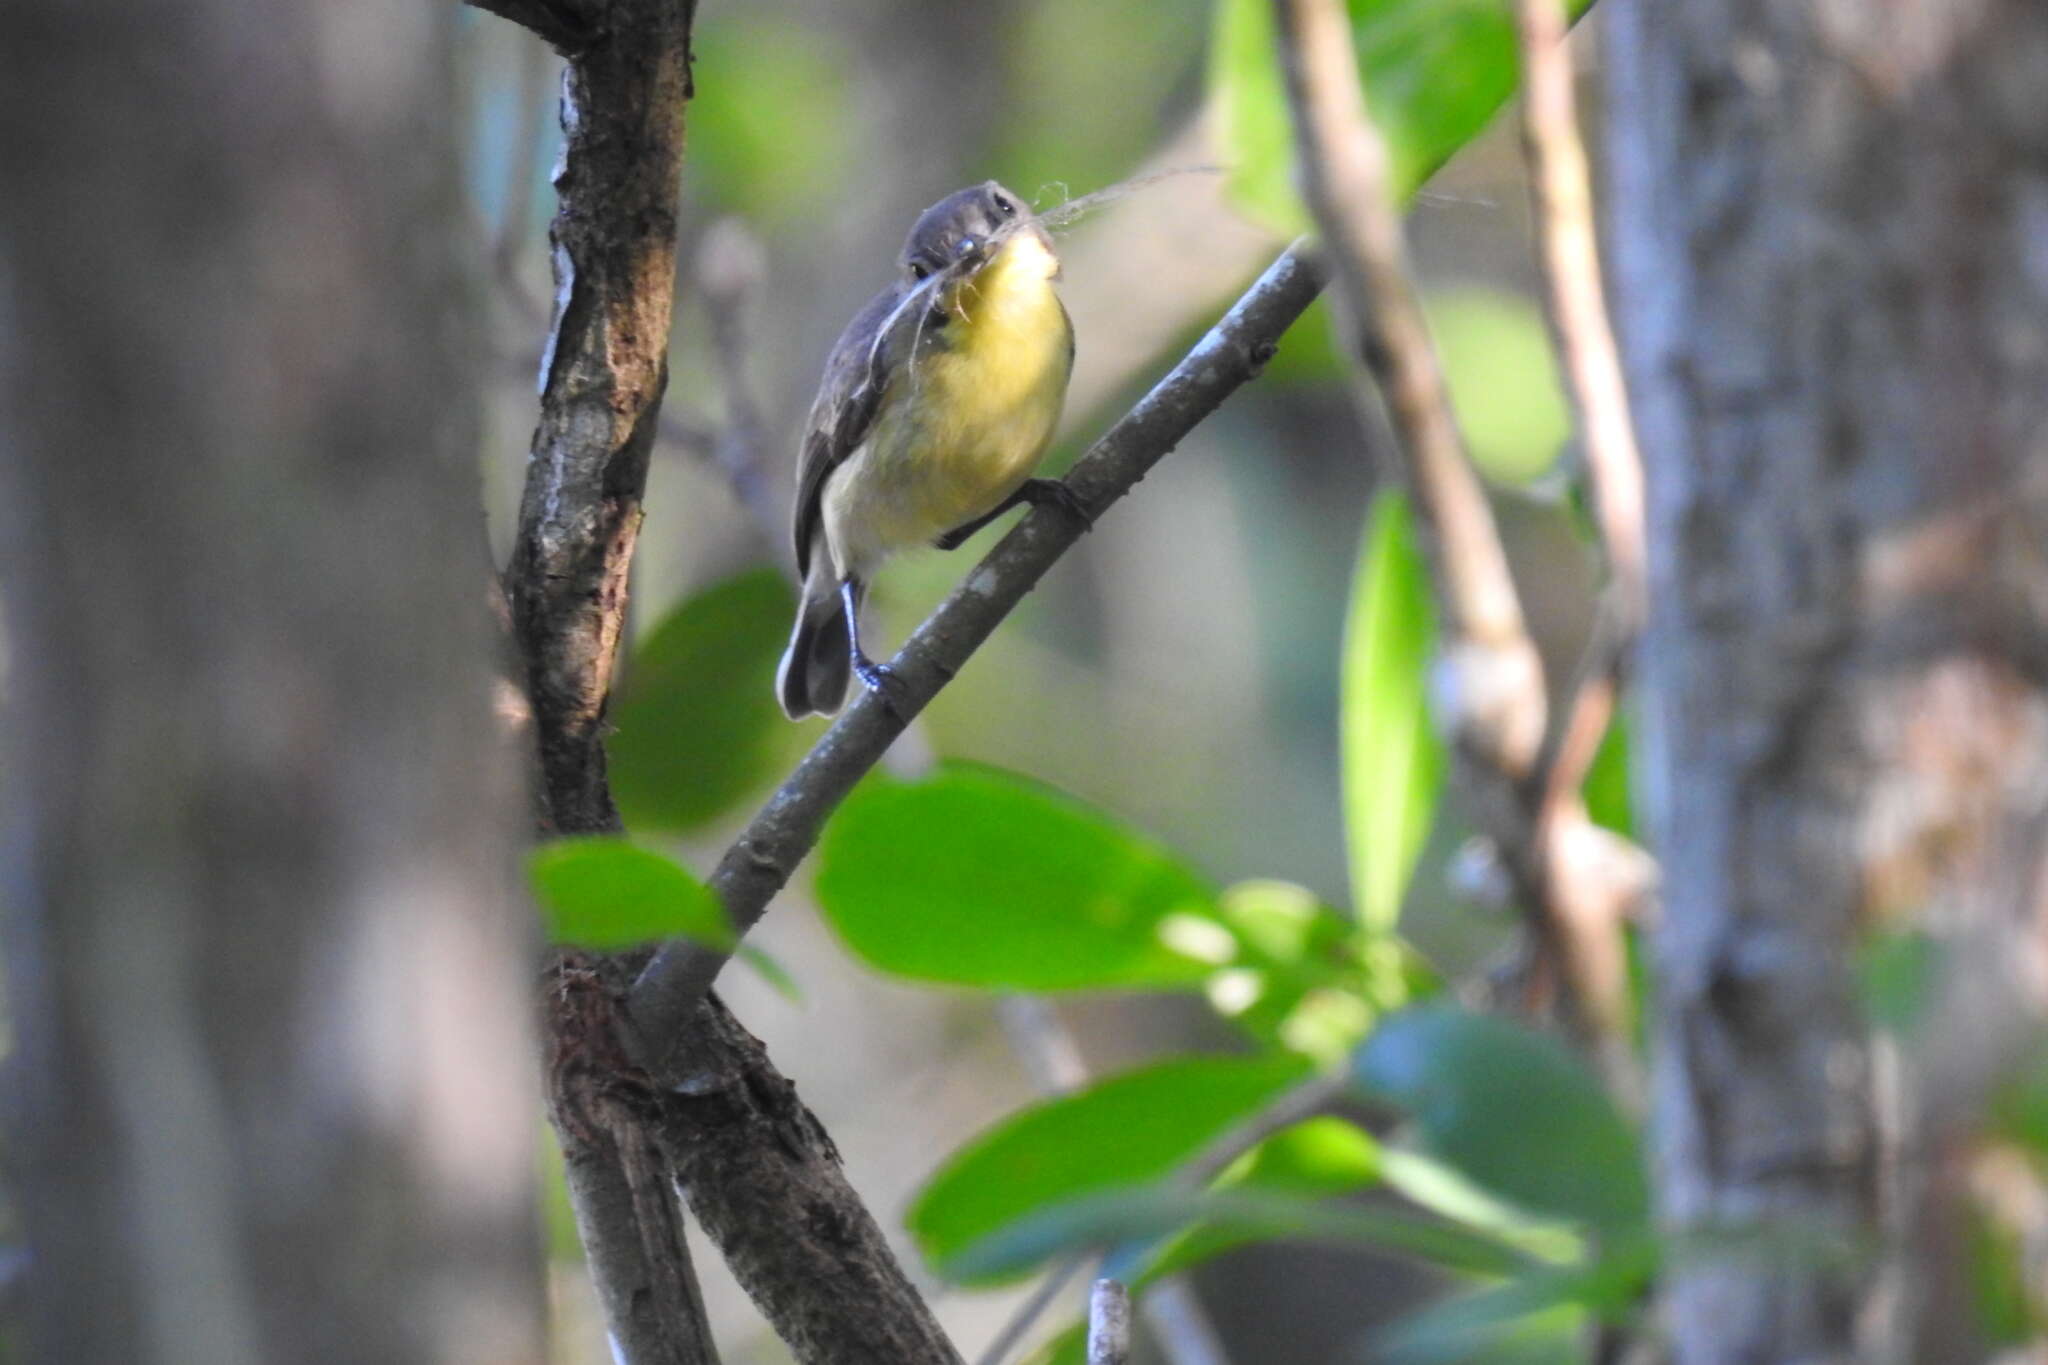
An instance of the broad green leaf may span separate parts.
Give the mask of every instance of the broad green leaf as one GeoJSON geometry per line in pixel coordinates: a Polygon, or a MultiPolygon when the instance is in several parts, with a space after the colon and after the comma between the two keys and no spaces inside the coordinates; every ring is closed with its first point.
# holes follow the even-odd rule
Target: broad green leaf
{"type": "Polygon", "coordinates": [[[1361,924],[1378,933],[1391,933],[1428,831],[1444,774],[1444,750],[1427,714],[1426,683],[1434,626],[1425,572],[1403,495],[1383,491],[1373,504],[1353,586],[1343,646],[1341,713],[1343,791],[1353,895],[1361,924]]]}
{"type": "Polygon", "coordinates": [[[681,936],[728,950],[735,940],[729,921],[716,897],[684,868],[661,854],[612,838],[574,838],[542,845],[528,859],[533,890],[542,907],[550,942],[604,951],[681,936]]]}
{"type": "Polygon", "coordinates": [[[651,832],[691,830],[717,817],[776,777],[804,733],[784,719],[773,696],[773,676],[794,612],[792,593],[776,571],[764,569],[742,573],[690,598],[660,623],[633,651],[620,695],[609,714],[614,731],[607,744],[610,777],[619,809],[631,829],[651,832]]]}
{"type": "MultiPolygon", "coordinates": [[[[1509,7],[1500,0],[1348,0],[1367,105],[1389,148],[1391,193],[1405,203],[1431,174],[1484,128],[1519,83],[1518,59],[1509,7]]],[[[1293,142],[1275,43],[1271,0],[1219,0],[1210,64],[1210,89],[1219,145],[1235,197],[1250,215],[1287,236],[1305,230],[1308,220],[1292,186],[1293,142]]],[[[1569,0],[1573,16],[1583,13],[1592,0],[1569,0]]]]}
{"type": "Polygon", "coordinates": [[[1451,400],[1473,461],[1489,479],[1512,485],[1527,484],[1551,468],[1572,430],[1545,322],[1538,308],[1526,298],[1494,289],[1463,287],[1428,293],[1424,302],[1451,400]]]}
{"type": "Polygon", "coordinates": [[[1586,1223],[1606,1232],[1634,1233],[1647,1219],[1648,1196],[1640,1141],[1589,1071],[1558,1042],[1497,1017],[1478,1015],[1447,1007],[1423,1007],[1386,1018],[1356,1054],[1356,1075],[1367,1092],[1397,1103],[1415,1119],[1427,1147],[1478,1185],[1529,1212],[1586,1223]]]}
{"type": "Polygon", "coordinates": [[[1021,1218],[964,1251],[948,1268],[953,1280],[990,1280],[1018,1275],[1066,1251],[1111,1247],[1126,1242],[1164,1237],[1194,1223],[1236,1231],[1247,1240],[1294,1239],[1367,1246],[1416,1258],[1461,1273],[1504,1277],[1529,1268],[1525,1257],[1481,1234],[1408,1212],[1244,1191],[1200,1193],[1166,1185],[1084,1196],[1021,1218]]]}
{"type": "Polygon", "coordinates": [[[1008,773],[951,764],[931,779],[907,784],[876,776],[863,783],[833,817],[822,840],[816,889],[823,910],[847,946],[869,964],[896,975],[977,987],[1040,991],[1085,988],[1192,988],[1238,952],[1235,936],[1215,918],[1215,890],[1162,846],[1077,803],[1008,773]]]}
{"type": "MultiPolygon", "coordinates": [[[[965,1248],[1036,1211],[1080,1195],[1139,1184],[1163,1177],[1230,1127],[1309,1074],[1309,1066],[1298,1058],[1274,1056],[1255,1058],[1182,1058],[1103,1080],[1075,1094],[1042,1102],[1014,1115],[955,1154],[921,1192],[908,1215],[907,1225],[926,1257],[944,1273],[955,1274],[954,1261],[965,1248]]],[[[1012,1273],[1021,1267],[1007,1266],[988,1274],[1012,1273]]]]}
{"type": "MultiPolygon", "coordinates": [[[[1284,1129],[1267,1138],[1226,1169],[1211,1186],[1215,1189],[1248,1190],[1308,1197],[1332,1197],[1371,1187],[1379,1178],[1379,1146],[1370,1135],[1346,1120],[1320,1115],[1284,1129]]],[[[1252,1239],[1242,1226],[1195,1224],[1146,1254],[1139,1269],[1121,1274],[1135,1297],[1160,1278],[1184,1272],[1252,1239]]],[[[1075,1324],[1035,1356],[1036,1365],[1085,1365],[1085,1324],[1075,1324]]],[[[1105,1266],[1105,1274],[1118,1274],[1105,1266]]]]}

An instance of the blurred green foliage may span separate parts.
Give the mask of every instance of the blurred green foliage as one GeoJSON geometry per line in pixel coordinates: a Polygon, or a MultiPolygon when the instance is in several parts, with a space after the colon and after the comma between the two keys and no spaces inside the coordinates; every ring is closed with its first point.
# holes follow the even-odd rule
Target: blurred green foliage
{"type": "MultiPolygon", "coordinates": [[[[1348,0],[1367,106],[1387,146],[1391,193],[1405,203],[1433,172],[1483,129],[1517,86],[1518,62],[1510,10],[1498,0],[1348,0]]],[[[1285,235],[1304,231],[1309,223],[1292,184],[1293,146],[1275,43],[1271,0],[1218,0],[1211,54],[1211,90],[1232,188],[1246,211],[1285,235]]],[[[1592,0],[1569,0],[1572,15],[1582,14],[1592,0]]]]}
{"type": "Polygon", "coordinates": [[[791,588],[776,570],[766,567],[746,571],[689,597],[637,643],[610,715],[614,731],[607,748],[615,801],[630,828],[647,832],[685,832],[715,819],[780,775],[799,751],[807,732],[786,723],[773,696],[773,678],[795,602],[791,588]]]}
{"type": "Polygon", "coordinates": [[[1163,1178],[1230,1126],[1258,1110],[1310,1072],[1305,1061],[1282,1055],[1246,1058],[1189,1056],[1095,1082],[1082,1091],[1030,1106],[960,1150],[929,1183],[912,1206],[906,1221],[921,1250],[941,1271],[960,1252],[1022,1216],[1080,1195],[1163,1178]]]}
{"type": "Polygon", "coordinates": [[[1496,290],[1463,287],[1426,293],[1424,302],[1454,409],[1472,459],[1486,477],[1508,485],[1527,484],[1550,469],[1570,432],[1570,421],[1543,317],[1532,301],[1496,290]]]}
{"type": "Polygon", "coordinates": [[[1506,1019],[1429,1005],[1384,1020],[1356,1055],[1357,1077],[1367,1093],[1395,1102],[1415,1120],[1427,1149],[1496,1195],[1529,1212],[1592,1225],[1607,1234],[1640,1234],[1648,1219],[1648,1190],[1640,1143],[1632,1125],[1617,1112],[1595,1076],[1560,1044],[1506,1019]]]}
{"type": "Polygon", "coordinates": [[[690,111],[689,172],[698,192],[732,210],[758,220],[826,218],[844,188],[858,148],[845,112],[853,94],[847,75],[854,58],[827,25],[794,25],[770,12],[739,8],[695,26],[693,43],[699,78],[690,111]]]}
{"type": "Polygon", "coordinates": [[[1404,496],[1390,492],[1378,495],[1368,516],[1343,644],[1341,719],[1344,799],[1354,905],[1363,924],[1391,933],[1430,826],[1445,769],[1445,751],[1427,712],[1427,672],[1436,634],[1428,582],[1404,496]]]}
{"type": "Polygon", "coordinates": [[[991,770],[958,764],[921,783],[902,783],[878,774],[864,782],[833,817],[820,847],[817,892],[821,906],[849,949],[880,969],[924,980],[1011,990],[1135,987],[1194,987],[1237,952],[1235,941],[1214,917],[1215,890],[1169,851],[1055,794],[991,770]]]}

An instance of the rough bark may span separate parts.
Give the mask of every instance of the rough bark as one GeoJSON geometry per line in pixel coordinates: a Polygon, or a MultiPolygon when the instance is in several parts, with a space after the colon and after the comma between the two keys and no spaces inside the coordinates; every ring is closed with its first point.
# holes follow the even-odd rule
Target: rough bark
{"type": "Polygon", "coordinates": [[[1767,1232],[1796,1254],[1702,1254],[1676,1263],[1666,1294],[1680,1362],[1981,1358],[1951,1242],[1962,1214],[1959,1136],[2020,1019],[2041,999],[2042,830],[2048,827],[2048,483],[2048,9],[2022,0],[1899,0],[1854,6],[1790,0],[1623,0],[1612,9],[1614,208],[1619,292],[1649,486],[1652,595],[1639,775],[1664,869],[1655,1114],[1662,1207],[1674,1228],[1767,1232]],[[1937,935],[1960,982],[1886,1087],[1850,982],[1853,945],[1871,929],[1906,925],[1937,935]],[[1817,1242],[1866,1249],[1884,1234],[1889,1257],[1811,1255],[1817,1242]]]}
{"type": "MultiPolygon", "coordinates": [[[[829,1139],[754,1041],[713,1000],[669,1021],[689,1069],[646,1066],[652,1052],[619,1003],[645,956],[571,956],[555,965],[545,1003],[550,1110],[562,1144],[581,1235],[615,1348],[630,1365],[696,1365],[716,1359],[685,1245],[679,1188],[771,1323],[805,1362],[956,1365],[957,1357],[845,1177],[829,1139]]],[[[538,821],[544,834],[618,833],[605,767],[604,720],[623,635],[628,582],[650,452],[666,382],[693,0],[631,0],[609,6],[592,35],[570,51],[562,104],[566,139],[552,239],[558,297],[517,540],[505,580],[513,630],[526,674],[538,756],[538,821]]]]}
{"type": "Polygon", "coordinates": [[[543,1357],[533,1185],[529,921],[513,889],[516,770],[489,716],[486,566],[477,519],[475,388],[452,137],[449,13],[393,3],[339,17],[330,4],[23,0],[0,49],[0,387],[0,536],[9,629],[5,855],[12,1181],[30,1266],[24,1359],[70,1362],[537,1362],[543,1357]]]}

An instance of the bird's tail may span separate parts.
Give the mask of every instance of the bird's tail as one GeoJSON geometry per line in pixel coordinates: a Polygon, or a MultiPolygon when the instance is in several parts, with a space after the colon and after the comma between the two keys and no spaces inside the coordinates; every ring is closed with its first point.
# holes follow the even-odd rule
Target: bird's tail
{"type": "Polygon", "coordinates": [[[777,675],[777,693],[782,709],[793,720],[815,713],[832,715],[842,707],[850,682],[851,644],[839,589],[826,563],[815,563],[806,583],[789,645],[782,658],[777,675]]]}

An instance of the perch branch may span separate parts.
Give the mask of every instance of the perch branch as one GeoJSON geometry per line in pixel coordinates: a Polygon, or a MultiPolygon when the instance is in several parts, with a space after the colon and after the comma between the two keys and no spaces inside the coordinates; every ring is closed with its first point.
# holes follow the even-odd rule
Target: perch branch
{"type": "MultiPolygon", "coordinates": [[[[902,685],[892,690],[893,708],[864,690],[775,792],[723,857],[710,881],[739,934],[751,929],[815,842],[828,815],[904,729],[1084,530],[1065,511],[1051,507],[1033,511],[1015,526],[909,639],[890,665],[902,685]]],[[[1298,245],[1281,256],[1177,366],[1077,462],[1066,481],[1094,517],[1132,487],[1204,418],[1265,365],[1283,333],[1320,291],[1323,272],[1298,245]]],[[[634,986],[628,1005],[643,1038],[658,1051],[667,1048],[728,957],[683,941],[665,945],[634,986]]]]}
{"type": "Polygon", "coordinates": [[[1617,933],[1595,906],[1602,881],[1586,852],[1608,846],[1584,835],[1591,828],[1573,803],[1554,820],[1543,820],[1543,743],[1547,722],[1544,678],[1483,487],[1467,455],[1407,261],[1401,222],[1389,192],[1386,148],[1367,113],[1346,15],[1340,0],[1275,0],[1282,58],[1303,192],[1329,250],[1338,300],[1358,362],[1385,396],[1446,642],[1432,681],[1432,703],[1453,744],[1462,784],[1515,883],[1547,954],[1559,963],[1568,986],[1567,1013],[1618,1094],[1632,1098],[1638,1089],[1620,1006],[1625,1002],[1617,933]]]}

